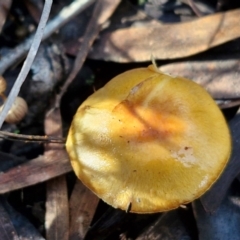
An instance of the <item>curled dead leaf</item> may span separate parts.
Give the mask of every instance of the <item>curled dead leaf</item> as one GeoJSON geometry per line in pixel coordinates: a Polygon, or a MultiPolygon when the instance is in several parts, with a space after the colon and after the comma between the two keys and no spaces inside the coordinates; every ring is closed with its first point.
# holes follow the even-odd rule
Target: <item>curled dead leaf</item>
{"type": "Polygon", "coordinates": [[[196,82],[201,85],[216,99],[232,99],[240,97],[239,75],[240,69],[240,54],[231,54],[230,56],[226,56],[226,54],[222,54],[220,55],[215,55],[213,59],[213,57],[205,57],[204,59],[200,58],[189,61],[180,62],[168,64],[161,67],[160,68],[161,71],[166,72],[174,76],[182,76],[189,79],[192,79],[196,82]]]}
{"type": "Polygon", "coordinates": [[[154,21],[141,27],[131,27],[104,33],[100,36],[100,40],[94,44],[94,48],[89,57],[93,59],[100,59],[119,62],[137,62],[150,60],[151,53],[155,55],[153,56],[158,59],[172,59],[190,56],[207,50],[213,47],[229,41],[235,39],[240,36],[240,9],[230,11],[211,15],[187,22],[174,24],[161,24],[158,22],[154,21]]]}

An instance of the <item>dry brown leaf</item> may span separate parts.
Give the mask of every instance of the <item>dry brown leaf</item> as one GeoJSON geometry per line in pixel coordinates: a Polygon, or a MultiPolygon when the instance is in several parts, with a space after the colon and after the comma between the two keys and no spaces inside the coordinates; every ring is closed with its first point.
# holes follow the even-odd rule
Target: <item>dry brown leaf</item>
{"type": "MultiPolygon", "coordinates": [[[[64,174],[72,170],[68,156],[66,151],[61,152],[56,149],[56,154],[52,153],[48,156],[40,156],[26,163],[20,165],[11,169],[6,172],[0,174],[0,194],[4,193],[22,188],[29,186],[46,181],[53,178],[64,174]]],[[[62,148],[63,150],[63,145],[62,148]]]]}
{"type": "Polygon", "coordinates": [[[78,179],[74,187],[70,200],[70,235],[69,239],[72,240],[83,240],[88,230],[95,212],[99,201],[98,197],[94,194],[81,183],[78,179]]]}
{"type": "Polygon", "coordinates": [[[168,64],[160,67],[161,71],[168,73],[174,76],[180,76],[188,78],[193,80],[204,87],[215,99],[225,99],[240,98],[239,72],[240,73],[240,54],[233,54],[227,57],[226,54],[218,56],[215,56],[215,59],[199,59],[188,61],[168,64]]]}
{"type": "MultiPolygon", "coordinates": [[[[133,24],[133,22],[145,21],[149,21],[150,17],[144,12],[140,10],[139,10],[132,4],[128,1],[121,1],[121,2],[114,12],[110,19],[110,23],[107,29],[110,30],[116,30],[120,25],[122,29],[123,28],[133,24]]],[[[84,39],[82,35],[78,37],[72,37],[65,42],[64,41],[64,46],[66,53],[75,56],[81,47],[82,43],[81,39],[84,39]]],[[[78,20],[82,22],[86,20],[88,15],[90,15],[89,13],[87,16],[81,15],[83,19],[77,19],[76,23],[79,26],[78,20]]],[[[87,25],[81,24],[81,26],[77,28],[79,30],[82,25],[87,25]]],[[[76,36],[76,34],[74,31],[74,36],[76,36]]],[[[104,13],[107,18],[106,13],[104,13]]],[[[109,1],[112,2],[114,1],[109,1]]]]}
{"type": "Polygon", "coordinates": [[[67,188],[65,176],[61,176],[59,177],[54,179],[47,182],[47,193],[46,210],[45,223],[46,235],[46,239],[51,240],[68,240],[69,238],[69,214],[68,203],[67,188]]]}
{"type": "Polygon", "coordinates": [[[1,33],[3,25],[4,25],[7,15],[12,3],[12,0],[3,0],[5,1],[0,1],[0,33],[1,33]]]}
{"type": "Polygon", "coordinates": [[[106,32],[101,35],[99,41],[94,44],[93,50],[90,54],[89,57],[93,59],[101,59],[118,62],[149,61],[152,53],[156,59],[171,59],[189,56],[206,50],[210,48],[232,40],[240,36],[240,9],[211,15],[187,22],[175,24],[162,24],[154,21],[142,27],[135,27],[122,29],[111,32],[106,32]]]}
{"type": "Polygon", "coordinates": [[[233,145],[232,154],[231,158],[227,166],[222,174],[215,184],[211,187],[211,189],[204,194],[201,198],[201,202],[204,208],[207,212],[213,212],[217,210],[221,203],[228,189],[232,182],[237,176],[240,172],[240,151],[239,153],[240,145],[240,127],[239,129],[240,121],[240,112],[239,110],[237,114],[229,123],[232,135],[233,142],[232,145],[233,145]]]}
{"type": "MultiPolygon", "coordinates": [[[[52,240],[69,240],[69,218],[68,201],[67,188],[65,176],[61,176],[52,180],[47,183],[47,190],[46,213],[45,217],[46,221],[46,233],[47,239],[52,240]]],[[[46,135],[57,137],[62,137],[62,124],[61,117],[59,108],[55,110],[45,116],[45,131],[46,135]]],[[[48,155],[52,157],[57,164],[58,161],[58,154],[63,154],[65,151],[61,145],[59,149],[59,144],[51,143],[45,145],[45,151],[44,155],[48,157],[48,155]]]]}

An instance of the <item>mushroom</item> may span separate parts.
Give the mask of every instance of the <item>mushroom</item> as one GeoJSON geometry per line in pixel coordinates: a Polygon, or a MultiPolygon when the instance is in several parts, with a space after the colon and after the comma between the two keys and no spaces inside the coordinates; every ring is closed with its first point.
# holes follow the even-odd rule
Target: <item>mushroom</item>
{"type": "MultiPolygon", "coordinates": [[[[26,102],[23,98],[19,97],[16,97],[12,106],[7,115],[5,119],[5,122],[10,123],[17,123],[23,119],[28,111],[28,107],[26,102]]],[[[1,76],[0,77],[0,97],[2,98],[3,102],[5,102],[7,98],[4,93],[7,87],[7,84],[5,79],[1,76]]],[[[4,104],[0,106],[0,112],[3,110],[4,104]]]]}
{"type": "Polygon", "coordinates": [[[0,74],[0,93],[1,95],[4,91],[5,92],[7,85],[6,81],[0,74]]]}
{"type": "Polygon", "coordinates": [[[66,145],[73,169],[80,180],[100,198],[113,207],[138,213],[150,213],[166,211],[177,208],[198,198],[211,187],[218,178],[228,161],[231,150],[231,139],[229,130],[224,117],[212,98],[202,87],[190,80],[180,77],[173,77],[161,72],[152,65],[147,68],[141,68],[128,71],[116,76],[103,87],[86,99],[78,109],[75,115],[68,134],[66,145]]]}
{"type": "MultiPolygon", "coordinates": [[[[5,119],[5,122],[10,123],[10,124],[17,123],[23,119],[27,113],[28,111],[28,107],[26,101],[22,98],[18,96],[15,100],[5,119]]],[[[0,113],[2,110],[4,105],[3,104],[0,108],[0,113]]]]}

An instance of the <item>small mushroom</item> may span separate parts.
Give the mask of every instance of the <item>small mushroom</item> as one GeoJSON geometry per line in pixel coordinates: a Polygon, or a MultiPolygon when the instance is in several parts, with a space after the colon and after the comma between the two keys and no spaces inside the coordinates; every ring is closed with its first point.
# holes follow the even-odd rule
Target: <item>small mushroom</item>
{"type": "Polygon", "coordinates": [[[6,81],[1,75],[0,77],[0,94],[5,92],[7,85],[6,81]]]}
{"type": "Polygon", "coordinates": [[[229,130],[224,117],[212,98],[202,87],[190,80],[179,77],[173,77],[160,72],[154,65],[147,68],[141,68],[128,71],[115,77],[102,88],[95,92],[79,107],[71,125],[67,139],[66,146],[74,170],[79,179],[98,196],[113,207],[138,213],[149,213],[160,212],[174,209],[199,197],[210,188],[213,183],[217,180],[227,163],[231,152],[231,139],[229,130]]]}
{"type": "MultiPolygon", "coordinates": [[[[28,107],[26,102],[23,98],[19,97],[18,96],[15,100],[15,101],[8,113],[5,119],[6,122],[9,123],[17,123],[23,119],[28,111],[28,107]]],[[[0,111],[2,111],[3,107],[2,105],[0,108],[0,111]]]]}

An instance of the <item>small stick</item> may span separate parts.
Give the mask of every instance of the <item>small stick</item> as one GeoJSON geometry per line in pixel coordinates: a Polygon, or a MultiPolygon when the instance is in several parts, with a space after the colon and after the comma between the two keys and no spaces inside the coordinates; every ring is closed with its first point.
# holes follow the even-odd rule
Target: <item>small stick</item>
{"type": "Polygon", "coordinates": [[[8,140],[17,141],[25,141],[34,142],[51,143],[57,143],[61,144],[65,143],[65,139],[60,137],[49,136],[45,135],[46,136],[30,135],[18,134],[2,131],[0,131],[0,138],[8,140]]]}
{"type": "Polygon", "coordinates": [[[22,85],[31,67],[32,63],[33,62],[39,47],[47,20],[48,19],[52,4],[52,0],[46,0],[38,27],[35,35],[29,52],[21,70],[7,99],[0,114],[0,129],[7,115],[15,100],[19,93],[21,85],[22,85]]]}
{"type": "MultiPolygon", "coordinates": [[[[45,40],[65,24],[91,4],[96,0],[75,0],[68,6],[63,8],[56,17],[49,21],[44,30],[44,34],[41,40],[45,40]]],[[[25,57],[30,48],[32,42],[35,35],[31,35],[30,37],[13,49],[1,59],[0,64],[0,75],[1,75],[11,66],[16,63],[24,57],[25,57]]]]}
{"type": "Polygon", "coordinates": [[[188,4],[196,15],[198,17],[204,16],[203,15],[198,8],[194,2],[194,0],[187,0],[188,4]]]}
{"type": "Polygon", "coordinates": [[[56,99],[55,108],[59,108],[60,102],[63,95],[66,91],[68,87],[81,69],[82,66],[84,62],[93,43],[97,37],[102,27],[102,24],[108,19],[115,9],[120,2],[120,0],[102,0],[96,2],[92,16],[92,17],[88,25],[80,48],[78,52],[75,60],[74,65],[69,75],[56,99]]]}

